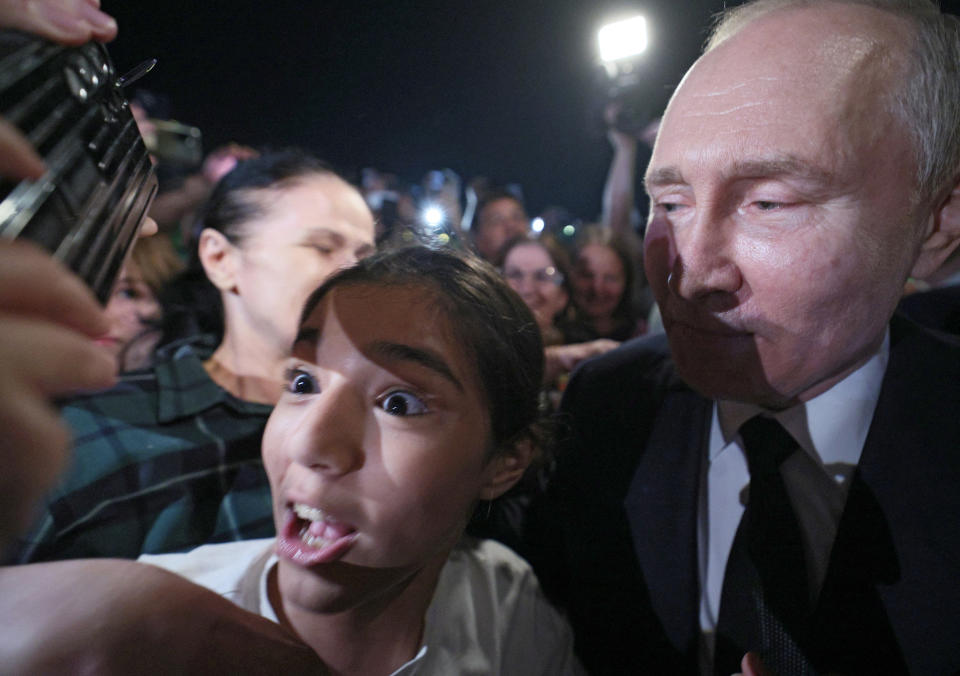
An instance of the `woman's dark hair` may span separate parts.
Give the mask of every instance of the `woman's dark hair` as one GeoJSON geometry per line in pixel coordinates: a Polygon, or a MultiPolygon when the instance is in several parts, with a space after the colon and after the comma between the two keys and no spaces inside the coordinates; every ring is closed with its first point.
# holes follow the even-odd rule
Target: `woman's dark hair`
{"type": "Polygon", "coordinates": [[[520,297],[504,281],[492,266],[473,255],[423,247],[408,247],[371,256],[329,278],[307,299],[301,319],[301,325],[329,292],[338,287],[373,286],[419,287],[428,292],[445,314],[457,338],[476,367],[490,415],[494,456],[511,448],[518,442],[529,441],[539,448],[542,440],[537,427],[539,394],[543,373],[543,345],[535,319],[520,297]]]}
{"type": "Polygon", "coordinates": [[[573,292],[570,274],[571,270],[569,259],[566,252],[551,236],[547,235],[537,238],[524,234],[512,238],[505,243],[496,256],[495,261],[497,268],[504,274],[504,266],[511,251],[519,246],[531,245],[541,248],[546,252],[554,266],[561,276],[560,284],[567,296],[567,304],[552,319],[554,330],[547,330],[543,336],[546,345],[552,345],[562,343],[562,337],[558,325],[568,313],[573,297],[573,292]]]}
{"type": "Polygon", "coordinates": [[[635,269],[629,245],[618,235],[608,228],[594,226],[587,228],[584,235],[577,241],[575,265],[579,264],[580,252],[587,246],[593,244],[604,246],[614,252],[620,262],[624,275],[624,290],[620,300],[613,313],[613,317],[619,321],[633,323],[635,320],[633,300],[633,290],[635,278],[635,269]]]}
{"type": "Polygon", "coordinates": [[[221,232],[231,243],[237,244],[242,241],[253,223],[265,213],[263,206],[255,197],[256,191],[284,187],[310,175],[336,175],[327,164],[302,150],[289,149],[264,154],[241,162],[218,182],[201,210],[192,230],[189,244],[190,256],[186,270],[168,284],[160,298],[164,311],[164,334],[161,344],[200,334],[212,334],[219,344],[224,332],[223,308],[220,292],[208,279],[200,260],[198,246],[201,232],[208,228],[221,232]]]}
{"type": "Polygon", "coordinates": [[[571,268],[569,258],[565,250],[548,234],[537,238],[524,234],[512,238],[505,243],[495,258],[495,265],[502,269],[510,252],[519,246],[530,245],[542,248],[549,256],[553,265],[562,276],[561,286],[572,300],[573,294],[570,278],[571,268]]]}
{"type": "Polygon", "coordinates": [[[493,186],[484,191],[480,197],[474,211],[470,227],[471,236],[476,237],[479,233],[481,217],[486,207],[493,203],[503,199],[508,199],[525,208],[522,199],[516,194],[505,187],[497,186],[493,186]]]}

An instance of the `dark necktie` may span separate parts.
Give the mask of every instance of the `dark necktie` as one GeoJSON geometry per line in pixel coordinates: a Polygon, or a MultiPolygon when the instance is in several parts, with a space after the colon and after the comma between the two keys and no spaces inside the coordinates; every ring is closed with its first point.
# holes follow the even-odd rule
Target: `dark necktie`
{"type": "Polygon", "coordinates": [[[775,419],[757,416],[740,428],[750,472],[749,499],[735,537],[726,566],[716,631],[715,674],[729,675],[740,671],[740,661],[747,651],[758,652],[766,665],[780,676],[792,676],[813,673],[802,650],[810,597],[808,588],[802,535],[780,472],[780,464],[800,447],[775,419]]]}

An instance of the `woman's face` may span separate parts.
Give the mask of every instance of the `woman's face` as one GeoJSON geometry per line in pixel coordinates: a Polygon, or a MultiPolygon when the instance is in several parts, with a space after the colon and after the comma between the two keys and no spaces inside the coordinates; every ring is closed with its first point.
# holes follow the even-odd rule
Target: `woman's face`
{"type": "Polygon", "coordinates": [[[311,612],[337,612],[395,592],[426,568],[437,571],[462,533],[470,510],[497,463],[487,461],[490,442],[490,420],[475,368],[429,290],[419,288],[361,285],[335,288],[302,324],[288,368],[286,389],[268,423],[263,440],[264,461],[271,484],[278,537],[279,583],[283,603],[311,612]]]}
{"type": "Polygon", "coordinates": [[[619,257],[610,247],[600,244],[588,244],[579,251],[573,275],[573,284],[576,304],[586,316],[595,319],[606,319],[612,317],[625,292],[626,277],[619,257]]]}
{"type": "Polygon", "coordinates": [[[562,284],[563,278],[546,249],[537,243],[525,243],[513,247],[504,259],[503,274],[507,282],[521,297],[534,315],[542,331],[552,326],[556,315],[564,309],[568,301],[568,295],[562,284]]]}
{"type": "Polygon", "coordinates": [[[495,258],[503,246],[511,239],[525,234],[529,228],[529,222],[523,206],[515,199],[508,197],[503,197],[486,204],[478,216],[477,230],[474,234],[477,251],[484,258],[491,261],[495,258]]]}
{"type": "Polygon", "coordinates": [[[97,341],[118,359],[118,369],[128,370],[149,364],[149,356],[160,337],[155,324],[161,317],[161,308],[152,290],[144,281],[137,265],[129,259],[122,269],[117,283],[104,310],[111,325],[107,335],[97,341]]]}
{"type": "Polygon", "coordinates": [[[236,252],[234,286],[239,302],[227,307],[228,330],[236,334],[243,332],[258,344],[265,344],[278,355],[287,353],[294,339],[302,307],[310,293],[334,272],[373,252],[374,246],[374,224],[372,214],[357,191],[339,178],[327,175],[313,175],[281,188],[255,191],[254,197],[265,214],[242,227],[242,237],[236,252]]]}

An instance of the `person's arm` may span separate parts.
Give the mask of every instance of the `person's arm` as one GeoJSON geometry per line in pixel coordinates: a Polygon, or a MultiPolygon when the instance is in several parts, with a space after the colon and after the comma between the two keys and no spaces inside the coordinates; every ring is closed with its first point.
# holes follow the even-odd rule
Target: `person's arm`
{"type": "Polygon", "coordinates": [[[575,366],[585,359],[602,354],[619,346],[619,342],[607,339],[598,339],[588,342],[563,345],[549,346],[545,348],[545,363],[544,380],[545,384],[553,383],[560,374],[572,371],[575,366]]]}
{"type": "Polygon", "coordinates": [[[316,654],[282,626],[242,609],[222,597],[179,576],[150,565],[121,560],[101,559],[68,561],[0,568],[0,660],[5,674],[31,674],[94,673],[107,676],[140,673],[174,673],[179,674],[244,673],[293,675],[327,673],[316,654]]]}
{"type": "Polygon", "coordinates": [[[604,188],[603,197],[603,212],[602,223],[614,232],[624,236],[631,236],[633,232],[631,218],[634,205],[634,190],[637,150],[637,139],[632,136],[611,127],[607,135],[613,148],[614,154],[604,188]]]}

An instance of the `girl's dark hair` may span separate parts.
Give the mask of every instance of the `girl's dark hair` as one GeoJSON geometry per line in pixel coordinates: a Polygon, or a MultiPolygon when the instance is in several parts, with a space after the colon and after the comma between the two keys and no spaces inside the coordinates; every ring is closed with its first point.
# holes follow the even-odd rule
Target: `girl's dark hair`
{"type": "Polygon", "coordinates": [[[530,441],[538,448],[543,445],[537,423],[539,394],[543,372],[543,345],[535,319],[520,297],[504,282],[492,266],[473,255],[423,247],[408,247],[371,256],[329,278],[307,299],[301,319],[301,325],[329,292],[338,287],[355,286],[398,286],[423,288],[444,312],[456,337],[476,366],[491,419],[493,455],[510,450],[517,442],[530,441]]]}
{"type": "Polygon", "coordinates": [[[300,179],[313,175],[336,175],[326,163],[298,148],[269,152],[241,162],[218,182],[207,201],[202,208],[192,229],[189,243],[190,255],[186,270],[168,284],[160,298],[165,317],[162,344],[200,334],[212,334],[218,344],[222,338],[224,330],[223,306],[219,290],[208,280],[199,256],[198,246],[201,232],[208,228],[221,232],[230,242],[236,244],[242,241],[253,223],[265,213],[263,206],[255,197],[255,191],[284,187],[300,179]]]}

